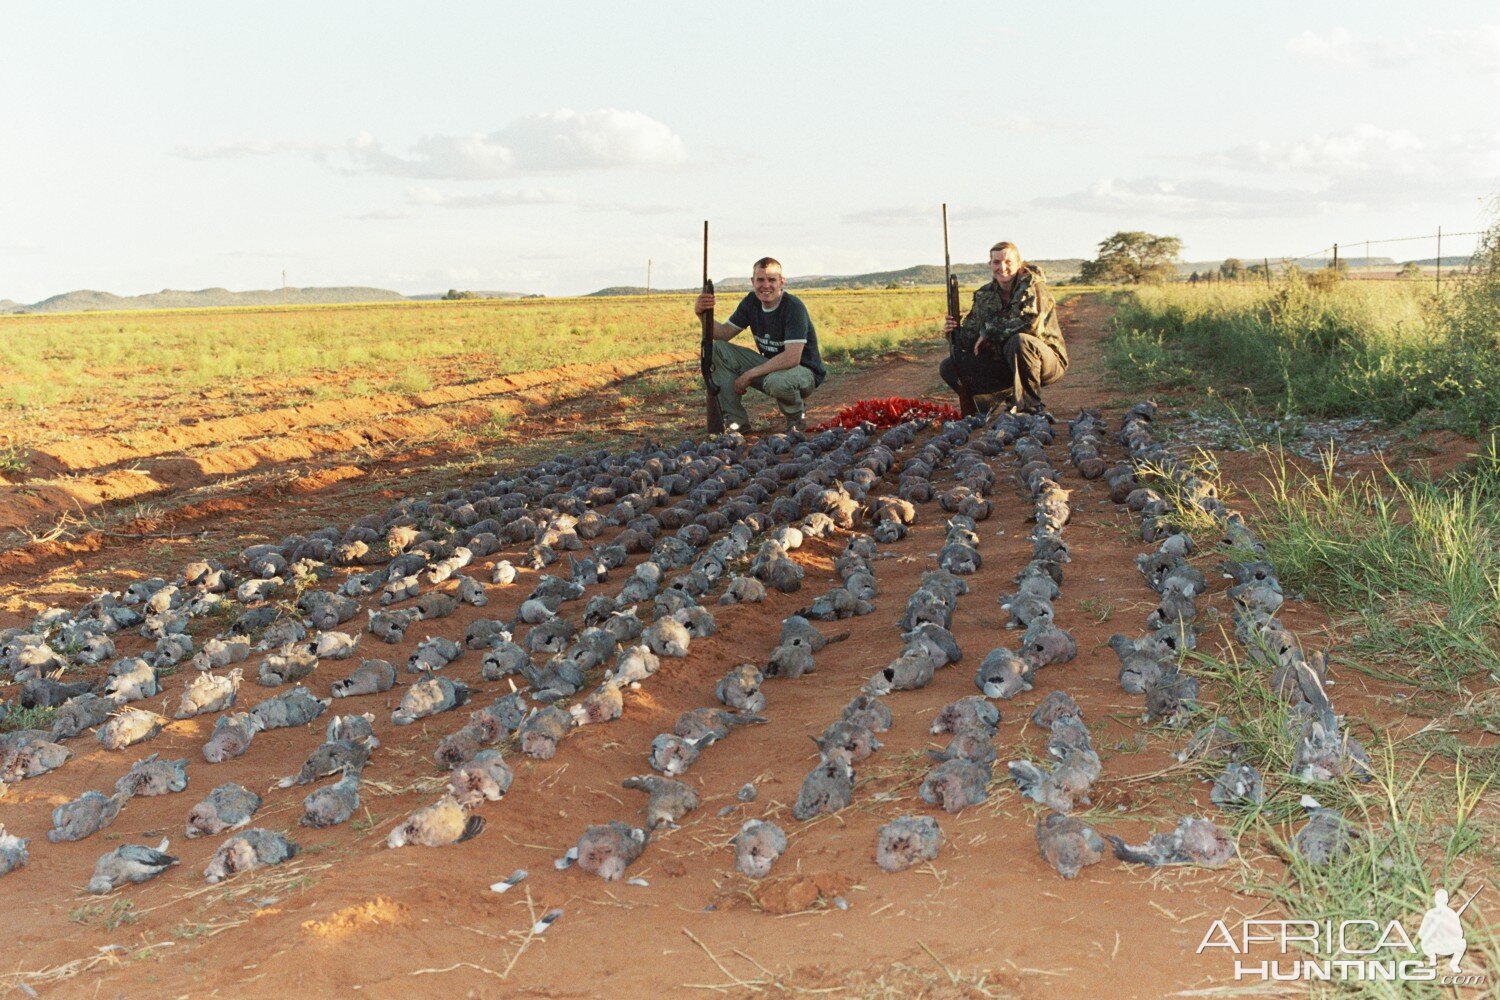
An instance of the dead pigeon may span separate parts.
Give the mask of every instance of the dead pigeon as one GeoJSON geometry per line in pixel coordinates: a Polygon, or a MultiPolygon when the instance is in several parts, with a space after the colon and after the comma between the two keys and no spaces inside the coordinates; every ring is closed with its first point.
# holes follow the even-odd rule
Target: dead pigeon
{"type": "Polygon", "coordinates": [[[813,647],[804,641],[795,638],[789,641],[785,640],[773,649],[764,673],[768,677],[782,677],[794,679],[814,671],[816,667],[813,655],[813,647]]]}
{"type": "Polygon", "coordinates": [[[1035,623],[1027,629],[1022,641],[1020,656],[1035,670],[1052,664],[1069,662],[1075,658],[1078,646],[1072,635],[1051,621],[1035,623]]]}
{"type": "Polygon", "coordinates": [[[1124,635],[1118,633],[1110,637],[1109,644],[1121,661],[1119,680],[1122,689],[1127,693],[1140,694],[1158,680],[1167,667],[1160,656],[1155,655],[1124,635]]]}
{"type": "Polygon", "coordinates": [[[820,737],[813,738],[824,760],[839,758],[850,764],[862,761],[883,746],[871,730],[860,722],[841,719],[830,724],[820,737]]]}
{"type": "Polygon", "coordinates": [[[1362,831],[1348,822],[1337,809],[1324,807],[1310,796],[1302,796],[1301,802],[1310,820],[1295,836],[1292,847],[1313,867],[1323,867],[1351,850],[1355,841],[1362,837],[1362,831]]]}
{"type": "Polygon", "coordinates": [[[578,726],[608,722],[620,718],[623,714],[623,696],[620,689],[620,684],[612,679],[608,679],[580,703],[570,706],[569,711],[578,726]]]}
{"type": "Polygon", "coordinates": [[[997,753],[994,741],[994,732],[984,728],[958,729],[944,750],[929,750],[927,754],[929,758],[940,762],[952,760],[965,760],[984,765],[988,767],[994,763],[997,753]]]}
{"type": "Polygon", "coordinates": [[[787,838],[784,832],[773,822],[756,819],[746,821],[731,842],[736,847],[736,869],[750,878],[763,878],[769,874],[774,863],[787,848],[787,838]]]}
{"type": "Polygon", "coordinates": [[[332,699],[318,699],[305,687],[297,686],[284,693],[261,701],[250,713],[258,718],[266,729],[299,727],[305,725],[322,714],[330,703],[332,699]]]}
{"type": "Polygon", "coordinates": [[[718,683],[715,690],[716,699],[730,708],[743,713],[757,713],[765,707],[765,697],[760,688],[765,678],[760,669],[752,663],[743,663],[729,671],[718,683]]]}
{"type": "Polygon", "coordinates": [[[968,806],[987,800],[991,769],[985,764],[963,759],[951,759],[937,766],[922,782],[919,792],[923,800],[939,807],[950,813],[955,813],[968,806]]]}
{"type": "Polygon", "coordinates": [[[428,636],[421,642],[406,663],[407,673],[418,673],[435,671],[443,669],[462,654],[464,648],[458,643],[448,638],[428,636]]]}
{"type": "Polygon", "coordinates": [[[902,871],[924,861],[931,861],[937,857],[942,843],[942,834],[936,820],[929,816],[904,816],[881,826],[877,834],[875,856],[878,866],[888,872],[902,871]]]}
{"type": "Polygon", "coordinates": [[[228,782],[217,787],[191,809],[187,818],[186,835],[189,839],[245,828],[262,803],[261,797],[236,783],[228,782]]]}
{"type": "Polygon", "coordinates": [[[499,680],[511,675],[520,674],[531,667],[531,656],[524,648],[508,640],[500,640],[486,650],[481,663],[481,677],[486,680],[499,680]]]}
{"type": "Polygon", "coordinates": [[[258,684],[267,687],[273,687],[305,679],[317,668],[318,659],[303,647],[285,646],[280,651],[268,654],[260,663],[256,678],[258,684]]]}
{"type": "Polygon", "coordinates": [[[843,720],[863,725],[872,732],[877,733],[889,731],[893,722],[893,718],[890,708],[878,697],[868,693],[861,693],[853,698],[840,713],[843,720]]]}
{"type": "Polygon", "coordinates": [[[352,742],[367,742],[372,750],[380,745],[380,741],[374,736],[373,726],[375,718],[374,714],[368,712],[361,715],[335,715],[328,723],[325,737],[326,741],[346,740],[352,742]]]}
{"type": "Polygon", "coordinates": [[[471,808],[487,801],[498,801],[505,795],[513,781],[514,771],[497,750],[485,749],[480,751],[470,760],[452,769],[449,779],[448,790],[464,808],[471,808]]]}
{"type": "Polygon", "coordinates": [[[664,733],[654,737],[648,759],[651,767],[669,776],[674,776],[685,772],[697,759],[700,753],[698,741],[686,739],[673,733],[664,733]]]}
{"type": "Polygon", "coordinates": [[[1106,835],[1117,860],[1151,866],[1188,864],[1212,868],[1222,867],[1236,852],[1234,841],[1222,830],[1209,820],[1195,817],[1182,817],[1174,831],[1168,834],[1153,834],[1146,843],[1136,846],[1127,845],[1120,837],[1106,835]]]}
{"type": "Polygon", "coordinates": [[[334,697],[348,697],[389,691],[394,685],[396,674],[394,666],[387,661],[378,659],[365,659],[351,676],[334,682],[330,690],[334,697]]]}
{"type": "Polygon", "coordinates": [[[662,825],[675,826],[678,819],[698,806],[698,795],[692,787],[678,780],[652,775],[645,775],[628,778],[622,783],[622,787],[646,791],[650,796],[647,806],[647,828],[652,829],[662,825]]]}
{"type": "Polygon", "coordinates": [[[303,648],[316,659],[346,659],[353,656],[361,637],[338,631],[328,631],[320,633],[303,648]]]}
{"type": "Polygon", "coordinates": [[[549,705],[528,717],[519,729],[518,742],[524,754],[539,759],[550,759],[555,755],[557,745],[572,727],[572,718],[567,712],[555,705],[549,705]]]}
{"type": "Polygon", "coordinates": [[[101,745],[108,750],[117,751],[152,738],[160,732],[168,720],[149,711],[138,709],[127,709],[116,713],[97,730],[97,737],[101,745]]]}
{"type": "Polygon", "coordinates": [[[1007,766],[1010,775],[1024,795],[1057,812],[1071,812],[1079,802],[1089,804],[1088,790],[1099,772],[1099,761],[1096,753],[1086,750],[1070,752],[1050,770],[1044,770],[1032,762],[1021,760],[1010,761],[1007,766]]]}
{"type": "Polygon", "coordinates": [[[187,760],[162,761],[157,753],[137,762],[115,784],[116,791],[129,797],[139,796],[148,797],[184,791],[188,785],[187,760]]]}
{"type": "MultiPolygon", "coordinates": [[[[1367,783],[1373,777],[1368,756],[1361,743],[1343,730],[1339,719],[1330,708],[1302,725],[1294,750],[1292,774],[1303,781],[1312,782],[1330,781],[1340,777],[1351,777],[1367,783]]],[[[1290,723],[1296,724],[1295,717],[1290,723]]]]}
{"type": "Polygon", "coordinates": [[[608,824],[589,826],[577,843],[577,863],[581,870],[597,875],[607,881],[617,881],[621,879],[627,867],[642,854],[649,837],[648,830],[632,827],[619,821],[612,821],[608,824]]]}
{"type": "Polygon", "coordinates": [[[204,747],[203,754],[208,763],[219,763],[242,755],[248,750],[254,735],[266,727],[259,717],[251,713],[241,712],[221,716],[216,720],[214,729],[204,747]]]}
{"type": "Polygon", "coordinates": [[[7,833],[3,824],[0,822],[0,876],[3,876],[27,864],[29,840],[7,833]]]}
{"type": "Polygon", "coordinates": [[[234,705],[242,675],[242,669],[236,668],[225,675],[217,675],[206,671],[195,676],[183,690],[179,707],[174,716],[178,720],[190,718],[202,714],[222,711],[234,705]]]}
{"type": "Polygon", "coordinates": [[[1050,728],[1056,720],[1065,717],[1082,718],[1082,713],[1074,698],[1061,691],[1053,691],[1043,698],[1031,715],[1032,721],[1038,725],[1050,728]]]}
{"type": "Polygon", "coordinates": [[[13,737],[9,749],[0,743],[0,785],[40,776],[58,768],[73,756],[71,751],[59,744],[46,739],[40,731],[13,731],[5,735],[13,737]],[[26,732],[29,738],[21,740],[14,739],[18,732],[26,732]]]}
{"type": "Polygon", "coordinates": [[[1224,808],[1237,809],[1250,809],[1261,805],[1265,799],[1264,781],[1260,773],[1253,765],[1230,761],[1220,775],[1215,778],[1210,794],[1211,802],[1224,808]]]}
{"type": "Polygon", "coordinates": [[[833,813],[846,807],[851,803],[854,780],[854,772],[848,763],[840,759],[826,760],[821,761],[806,777],[792,812],[795,818],[806,821],[822,813],[833,813]]]}
{"type": "Polygon", "coordinates": [[[155,849],[142,845],[123,845],[101,857],[96,864],[93,875],[88,884],[88,892],[98,895],[106,894],[125,883],[139,884],[154,878],[178,863],[179,859],[165,853],[169,843],[165,839],[155,849]]]}
{"type": "Polygon", "coordinates": [[[467,703],[470,691],[467,685],[449,678],[429,675],[414,683],[407,689],[399,707],[391,717],[394,725],[408,725],[420,719],[453,709],[467,703]]]}
{"type": "Polygon", "coordinates": [[[118,661],[110,668],[109,677],[103,690],[104,695],[119,704],[123,704],[155,696],[159,692],[157,669],[139,656],[118,661]]]}
{"type": "Polygon", "coordinates": [[[337,782],[315,790],[304,798],[304,812],[299,821],[300,825],[317,828],[324,828],[344,823],[359,809],[361,800],[358,792],[360,781],[360,772],[350,768],[337,782]]]}
{"type": "Polygon", "coordinates": [[[84,839],[113,823],[129,796],[121,793],[109,796],[93,790],[83,793],[79,798],[56,807],[52,813],[53,828],[47,832],[47,839],[54,843],[84,839]]]}
{"type": "Polygon", "coordinates": [[[686,657],[693,637],[686,626],[672,618],[663,618],[656,621],[643,632],[642,639],[645,645],[658,656],[686,657]]]}
{"type": "Polygon", "coordinates": [[[660,659],[644,644],[620,649],[612,674],[615,680],[622,684],[636,684],[657,672],[660,666],[660,659]]]}
{"type": "Polygon", "coordinates": [[[53,718],[51,738],[55,741],[76,737],[87,729],[101,725],[118,706],[111,699],[90,693],[84,693],[71,698],[59,708],[53,718]]]}
{"type": "Polygon", "coordinates": [[[312,751],[302,765],[297,775],[281,779],[276,786],[282,788],[310,784],[324,777],[341,772],[360,772],[368,761],[372,748],[367,742],[338,739],[324,742],[312,751]]]}
{"type": "Polygon", "coordinates": [[[417,811],[392,830],[387,840],[388,847],[397,848],[408,845],[435,847],[456,844],[472,838],[482,831],[485,824],[482,817],[468,814],[453,796],[447,795],[433,804],[417,811]]]}
{"type": "Polygon", "coordinates": [[[945,706],[938,712],[930,729],[931,734],[955,733],[968,729],[983,729],[992,733],[998,730],[1001,719],[1000,709],[981,696],[967,696],[945,706]]]}
{"type": "Polygon", "coordinates": [[[281,834],[261,828],[251,828],[225,841],[214,854],[205,869],[205,880],[210,883],[215,883],[239,873],[264,866],[279,864],[294,856],[300,848],[281,834]]]}
{"type": "Polygon", "coordinates": [[[1032,690],[1032,667],[1006,647],[998,647],[990,652],[981,664],[976,676],[976,684],[986,697],[1009,700],[1022,692],[1032,690]]]}
{"type": "Polygon", "coordinates": [[[1097,863],[1103,859],[1106,843],[1092,828],[1080,820],[1051,811],[1037,822],[1036,837],[1041,856],[1067,879],[1075,878],[1083,867],[1097,863]]]}
{"type": "Polygon", "coordinates": [[[704,747],[728,737],[732,727],[754,724],[764,724],[767,720],[761,716],[730,713],[714,708],[699,708],[682,713],[674,728],[674,734],[704,747]]]}

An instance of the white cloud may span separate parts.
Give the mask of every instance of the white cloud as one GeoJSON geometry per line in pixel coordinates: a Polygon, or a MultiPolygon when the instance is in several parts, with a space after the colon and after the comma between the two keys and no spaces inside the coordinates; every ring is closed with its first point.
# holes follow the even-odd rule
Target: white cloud
{"type": "Polygon", "coordinates": [[[440,135],[424,137],[403,154],[388,152],[377,138],[365,133],[350,142],[347,151],[357,167],[373,172],[429,179],[491,179],[518,173],[556,172],[623,167],[670,167],[687,161],[685,143],[665,124],[640,112],[609,109],[581,113],[565,109],[524,117],[493,133],[456,136],[440,135]]]}
{"type": "Polygon", "coordinates": [[[416,205],[427,205],[454,208],[470,208],[569,203],[575,199],[570,191],[546,188],[533,188],[517,190],[504,190],[467,194],[444,192],[431,187],[408,187],[406,194],[408,203],[416,205]]]}
{"type": "Polygon", "coordinates": [[[1479,75],[1500,75],[1500,22],[1460,29],[1426,28],[1391,38],[1362,35],[1340,26],[1323,33],[1307,30],[1288,40],[1285,48],[1292,54],[1317,62],[1352,68],[1388,70],[1409,67],[1419,62],[1438,59],[1448,66],[1454,66],[1479,75]]]}
{"type": "MultiPolygon", "coordinates": [[[[1039,208],[1123,217],[1200,219],[1239,218],[1300,214],[1325,210],[1341,202],[1327,191],[1247,187],[1201,178],[1189,179],[1150,177],[1133,179],[1102,179],[1080,192],[1035,199],[1032,204],[1039,208]]],[[[1341,207],[1360,207],[1345,201],[1341,207]]]]}
{"type": "MultiPolygon", "coordinates": [[[[854,225],[891,226],[932,226],[941,224],[941,211],[940,206],[898,206],[871,208],[843,215],[840,220],[844,224],[854,225]]],[[[949,209],[949,222],[982,221],[1000,217],[1003,213],[993,209],[968,207],[960,209],[949,209]]]]}
{"type": "Polygon", "coordinates": [[[358,214],[349,217],[357,221],[390,221],[407,219],[412,217],[412,213],[400,210],[386,209],[381,209],[358,214]]]}
{"type": "Polygon", "coordinates": [[[1400,200],[1407,204],[1456,196],[1488,194],[1500,172],[1500,133],[1465,133],[1426,138],[1406,129],[1389,130],[1363,123],[1345,131],[1295,139],[1266,140],[1233,148],[1207,158],[1207,162],[1248,174],[1272,173],[1295,176],[1358,201],[1400,200]]]}
{"type": "Polygon", "coordinates": [[[195,147],[179,146],[172,151],[179,157],[194,160],[231,159],[258,156],[269,156],[290,153],[302,153],[321,159],[343,148],[342,144],[306,142],[289,140],[239,140],[195,147]]]}

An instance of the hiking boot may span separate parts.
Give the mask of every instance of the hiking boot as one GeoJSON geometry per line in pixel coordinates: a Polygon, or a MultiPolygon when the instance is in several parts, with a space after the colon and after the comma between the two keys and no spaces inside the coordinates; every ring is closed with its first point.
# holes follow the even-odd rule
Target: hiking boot
{"type": "Polygon", "coordinates": [[[805,413],[800,413],[793,415],[787,415],[785,419],[785,424],[784,433],[790,433],[804,431],[806,428],[805,417],[805,413]]]}

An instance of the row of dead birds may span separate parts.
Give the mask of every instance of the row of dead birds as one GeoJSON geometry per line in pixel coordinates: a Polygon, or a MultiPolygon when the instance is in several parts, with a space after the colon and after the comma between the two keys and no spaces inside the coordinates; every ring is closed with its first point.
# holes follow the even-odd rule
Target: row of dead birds
{"type": "MultiPolygon", "coordinates": [[[[1228,509],[1217,496],[1216,490],[1154,441],[1149,430],[1155,407],[1145,402],[1129,409],[1119,438],[1138,462],[1148,462],[1173,481],[1172,499],[1209,515],[1224,529],[1219,545],[1235,556],[1218,567],[1232,583],[1228,590],[1235,637],[1250,664],[1267,675],[1268,688],[1288,706],[1287,737],[1291,745],[1290,777],[1311,784],[1346,778],[1371,781],[1370,761],[1364,748],[1345,728],[1328,695],[1327,658],[1321,651],[1306,656],[1299,640],[1275,617],[1285,599],[1275,566],[1266,557],[1266,546],[1238,512],[1228,509]]],[[[1265,801],[1264,775],[1246,756],[1229,720],[1219,717],[1193,735],[1180,758],[1224,763],[1223,770],[1212,778],[1211,800],[1224,809],[1255,809],[1265,801]]],[[[1360,833],[1338,810],[1323,806],[1309,794],[1300,800],[1309,818],[1293,839],[1293,848],[1316,867],[1347,851],[1360,833]]],[[[1185,564],[1186,551],[1171,543],[1176,534],[1168,534],[1156,553],[1139,556],[1141,572],[1165,598],[1158,614],[1168,607],[1165,597],[1171,590],[1185,592],[1193,585],[1207,585],[1201,573],[1185,564]]],[[[1170,524],[1171,511],[1155,491],[1145,491],[1142,512],[1143,534],[1170,524]]],[[[1191,622],[1191,604],[1175,599],[1185,621],[1191,622]]]]}
{"type": "MultiPolygon", "coordinates": [[[[466,692],[444,684],[445,678],[430,677],[432,669],[439,669],[457,655],[457,647],[446,648],[431,640],[413,656],[413,661],[422,661],[422,668],[430,675],[413,688],[426,684],[443,689],[417,705],[403,703],[403,710],[398,710],[398,719],[403,712],[410,717],[420,717],[428,709],[440,710],[456,706],[466,700],[466,692]],[[437,653],[437,662],[427,662],[429,652],[437,653]]],[[[237,713],[237,717],[222,717],[205,752],[209,759],[226,759],[244,752],[256,731],[265,727],[267,711],[258,706],[256,713],[237,713]]],[[[189,694],[184,694],[184,706],[179,715],[222,709],[232,704],[239,677],[237,670],[229,677],[200,676],[189,694]],[[223,682],[224,689],[214,692],[202,690],[210,680],[223,682]]],[[[394,670],[380,661],[366,661],[355,675],[335,685],[335,693],[347,694],[388,689],[394,679],[394,670]]],[[[263,702],[261,706],[290,705],[293,711],[285,720],[281,720],[282,713],[276,713],[271,725],[301,724],[317,714],[328,704],[315,698],[300,686],[283,696],[263,702]]],[[[353,616],[357,609],[339,595],[313,591],[299,602],[299,609],[324,616],[323,625],[337,624],[353,616]]],[[[211,640],[199,656],[197,666],[211,668],[240,660],[248,656],[248,642],[231,637],[211,640]]],[[[276,572],[284,568],[282,562],[290,553],[268,552],[265,547],[252,547],[243,554],[241,561],[260,573],[276,572]]],[[[309,642],[308,654],[321,650],[335,657],[350,655],[357,640],[340,633],[325,634],[309,642]]],[[[139,724],[128,727],[130,733],[117,745],[125,746],[154,734],[160,727],[160,719],[147,713],[127,717],[139,724]]],[[[126,601],[150,601],[159,593],[171,586],[162,581],[153,581],[124,596],[126,601]]],[[[452,613],[455,605],[452,599],[436,600],[440,595],[432,595],[429,605],[421,609],[423,616],[437,617],[452,613]]],[[[469,556],[461,550],[456,557],[450,557],[442,571],[449,574],[467,563],[469,556]]],[[[129,693],[147,698],[155,693],[154,674],[129,693]]],[[[539,735],[538,746],[555,745],[555,739],[547,740],[547,733],[554,728],[541,724],[534,726],[539,735]]],[[[903,428],[895,435],[887,434],[886,440],[899,446],[903,435],[909,440],[915,433],[915,428],[903,428]]],[[[264,844],[260,854],[290,856],[284,845],[264,844]]],[[[209,581],[208,586],[223,585],[222,576],[199,573],[193,579],[199,583],[209,581]]],[[[496,579],[514,578],[507,565],[502,563],[497,569],[496,579]]],[[[406,565],[391,569],[392,574],[402,572],[403,578],[412,575],[404,573],[406,565]]],[[[171,610],[171,599],[156,602],[166,610],[171,610]]],[[[546,717],[533,713],[533,723],[545,723],[546,717]]],[[[184,575],[185,579],[203,567],[189,567],[184,575]]],[[[265,842],[265,836],[247,836],[248,841],[265,842]]],[[[57,622],[61,616],[52,615],[47,620],[48,624],[57,622]]],[[[401,837],[402,829],[393,832],[393,842],[401,837]]],[[[295,641],[304,637],[294,632],[289,637],[295,641]]],[[[466,834],[472,836],[473,826],[465,825],[466,834]]],[[[826,530],[826,526],[814,522],[813,527],[826,530]]],[[[243,855],[244,843],[237,845],[243,855]]],[[[297,625],[283,620],[281,624],[297,625]]],[[[244,624],[244,615],[237,624],[244,624]]],[[[339,782],[348,788],[349,782],[339,782]]],[[[638,526],[640,534],[647,533],[638,526]]],[[[686,652],[684,640],[681,651],[686,652]]],[[[786,544],[784,537],[778,544],[786,544]]],[[[300,679],[303,673],[291,679],[300,679]]],[[[110,602],[103,600],[101,606],[110,602]]]]}

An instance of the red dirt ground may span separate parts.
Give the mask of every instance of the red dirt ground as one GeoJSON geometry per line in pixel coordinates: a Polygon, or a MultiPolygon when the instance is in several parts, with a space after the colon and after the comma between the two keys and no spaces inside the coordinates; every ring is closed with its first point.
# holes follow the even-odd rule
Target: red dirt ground
{"type": "MultiPolygon", "coordinates": [[[[1030,505],[1002,478],[994,516],[980,524],[984,565],[959,603],[953,629],[967,655],[923,690],[888,696],[897,719],[880,752],[861,765],[852,808],[803,824],[789,809],[817,753],[810,740],[901,646],[895,619],[940,545],[943,518],[937,504],[923,505],[914,532],[874,565],[881,589],[876,614],[823,627],[854,635],[820,653],[815,674],[766,684],[768,725],[740,728],[687,772],[703,803],[677,830],[659,833],[630,872],[650,885],[612,883],[551,865],[590,823],[643,820],[644,795],[620,788],[622,778],[645,772],[648,743],[685,709],[713,704],[713,684],[737,662],[765,662],[784,618],[827,589],[841,540],[810,543],[793,555],[808,571],[802,592],[714,610],[721,629],[627,696],[624,719],[573,733],[550,762],[506,752],[518,772],[509,796],[482,809],[489,825],[479,837],[451,848],[386,850],[383,839],[398,819],[435,798],[442,777],[430,758],[437,740],[467,720],[454,713],[396,729],[388,721],[401,692],[336,702],[331,711],[375,711],[381,744],[367,768],[361,821],[321,832],[294,825],[307,788],[275,789],[322,738],[323,725],[261,733],[247,756],[213,767],[199,754],[212,720],[175,722],[151,744],[111,755],[86,736],[69,743],[77,756],[56,773],[12,786],[0,807],[8,831],[32,839],[30,864],[0,881],[0,901],[11,914],[1,983],[28,983],[42,996],[456,996],[619,997],[819,993],[832,996],[970,996],[979,976],[997,996],[1152,997],[1225,985],[1231,963],[1193,953],[1212,920],[1251,914],[1257,903],[1233,892],[1234,874],[1177,868],[1150,872],[1109,860],[1066,882],[1038,857],[1033,832],[1039,811],[1004,776],[1003,761],[1046,740],[1027,715],[1048,691],[1064,688],[1081,704],[1105,763],[1095,794],[1099,828],[1135,840],[1189,812],[1210,811],[1206,786],[1170,757],[1183,740],[1143,732],[1139,698],[1119,691],[1109,633],[1138,633],[1156,598],[1136,574],[1134,520],[1066,465],[1064,427],[1053,456],[1073,494],[1072,554],[1056,619],[1078,637],[1078,659],[1043,671],[1037,688],[1002,706],[1001,761],[989,803],[939,818],[946,842],[937,862],[893,876],[873,864],[875,829],[898,814],[933,811],[916,796],[933,712],[974,689],[973,671],[987,650],[1018,638],[1002,629],[997,597],[1027,557],[1030,505]],[[266,797],[255,824],[288,831],[303,852],[287,864],[208,888],[201,870],[221,838],[184,839],[186,810],[215,785],[233,779],[266,797]],[[189,758],[190,788],[180,795],[131,800],[113,827],[78,844],[48,844],[49,810],[89,788],[105,788],[146,752],[189,758]],[[168,838],[183,864],[153,882],[97,899],[82,891],[97,856],[119,844],[168,838]],[[747,817],[776,818],[791,840],[772,877],[758,884],[735,873],[729,839],[747,817]],[[540,938],[525,933],[539,914],[559,906],[565,915],[540,938]],[[532,875],[505,896],[486,887],[519,867],[532,875]],[[759,784],[759,798],[743,805],[733,795],[748,780],[759,784]]],[[[23,622],[46,602],[76,607],[90,591],[304,527],[346,522],[407,493],[446,488],[458,475],[436,451],[308,478],[171,512],[154,525],[98,537],[73,549],[12,553],[0,569],[0,627],[23,622]]],[[[1047,397],[1058,418],[1118,400],[1099,359],[1108,308],[1087,298],[1064,306],[1073,370],[1047,397]]],[[[829,382],[808,416],[821,420],[854,399],[901,394],[943,399],[933,349],[829,382]]],[[[414,627],[406,643],[388,648],[366,634],[360,652],[400,662],[425,634],[459,638],[474,617],[510,617],[528,588],[529,571],[514,588],[491,588],[491,605],[414,627]]],[[[607,429],[615,405],[605,396],[528,417],[527,436],[561,448],[584,414],[607,429]]],[[[481,705],[507,688],[479,680],[479,653],[468,652],[445,672],[474,685],[481,705]]],[[[1377,694],[1356,675],[1341,679],[1341,708],[1358,715],[1377,694]]],[[[307,683],[322,696],[352,662],[324,662],[307,683]]],[[[1298,632],[1317,631],[1326,618],[1299,603],[1283,617],[1298,632]]],[[[170,715],[185,677],[178,673],[149,707],[170,715]]],[[[1247,838],[1241,852],[1251,865],[1280,864],[1247,838]]],[[[238,709],[272,693],[245,680],[238,709]]],[[[684,420],[698,399],[680,400],[684,420]]]]}

